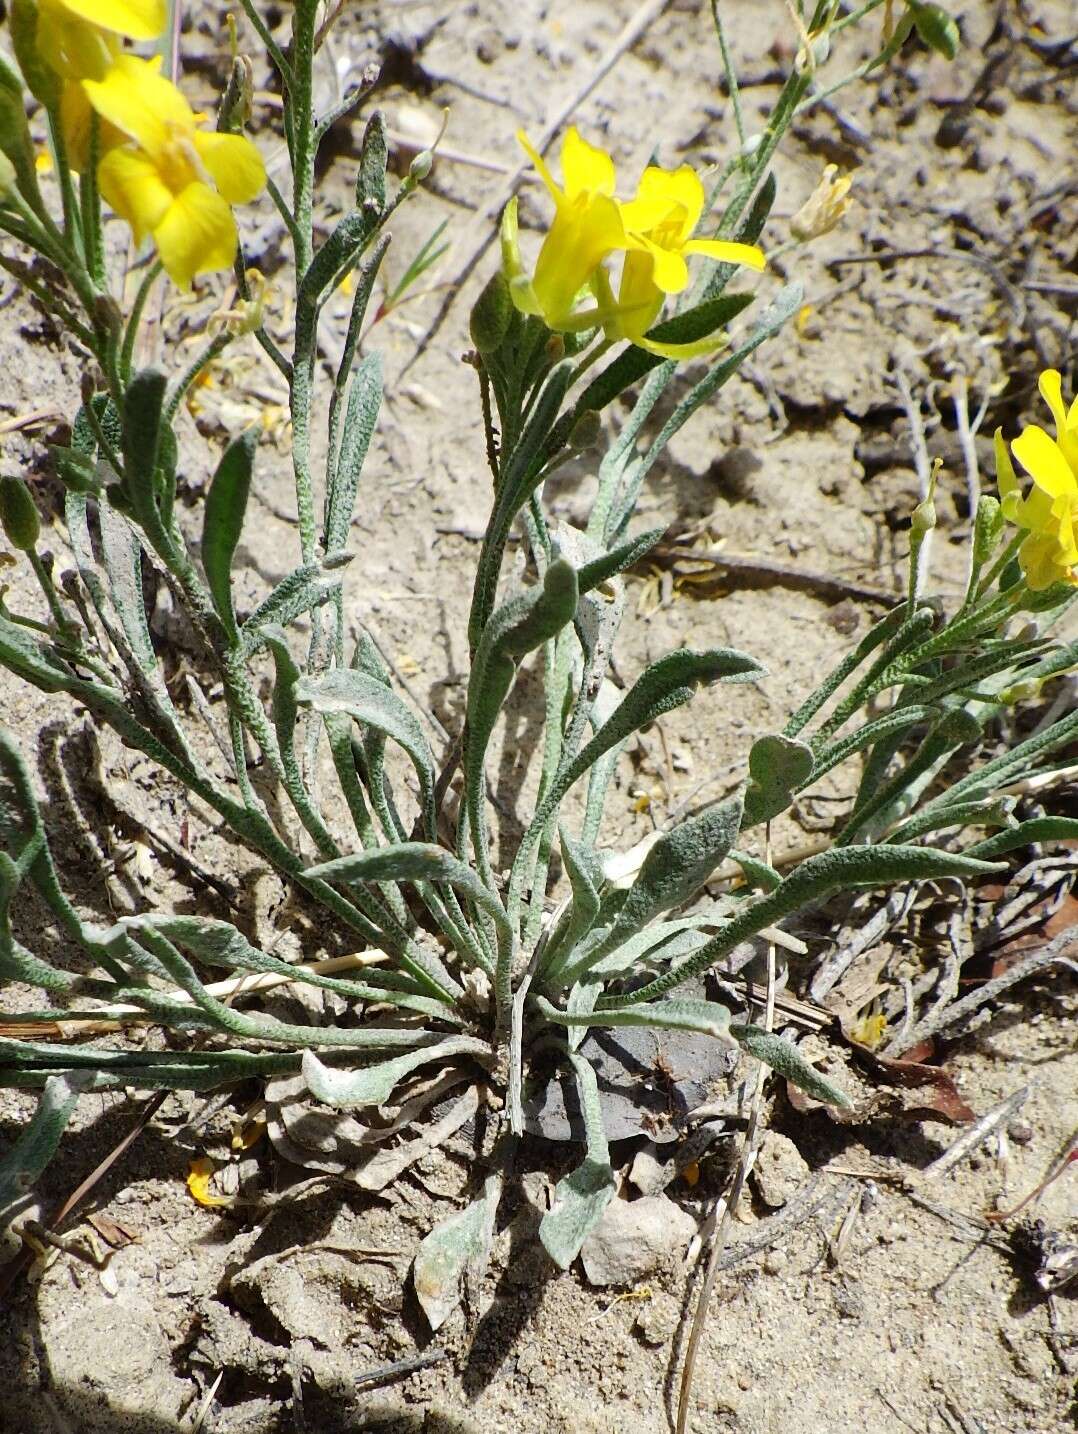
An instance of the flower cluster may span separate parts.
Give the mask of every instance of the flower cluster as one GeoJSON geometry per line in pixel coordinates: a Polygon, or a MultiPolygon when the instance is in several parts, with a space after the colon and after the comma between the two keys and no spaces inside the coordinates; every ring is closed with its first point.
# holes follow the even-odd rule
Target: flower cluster
{"type": "Polygon", "coordinates": [[[130,226],[138,244],[151,235],[163,267],[178,286],[186,289],[197,274],[231,267],[239,240],[230,205],[251,201],[265,185],[265,170],[257,148],[247,137],[205,130],[178,88],[160,73],[161,57],[148,61],[122,50],[122,40],[143,41],[159,38],[166,21],[166,0],[36,0],[28,38],[16,46],[27,81],[45,103],[58,104],[69,164],[80,172],[91,162],[94,129],[99,160],[97,176],[103,198],[130,226]]]}
{"type": "Polygon", "coordinates": [[[663,343],[647,336],[668,295],[680,294],[688,285],[687,255],[764,269],[764,253],[754,245],[693,237],[705,205],[704,187],[696,173],[686,164],[673,171],[650,165],[641,178],[635,197],[627,202],[617,200],[615,166],[609,154],[585,141],[574,126],[567,131],[561,150],[562,187],[555,180],[545,162],[523,134],[517,134],[555,204],[555,217],[543,242],[533,274],[528,276],[519,254],[515,200],[508,205],[503,221],[503,262],[514,302],[521,311],[541,316],[551,330],[577,332],[602,325],[608,339],[624,339],[664,358],[684,358],[714,349],[722,340],[712,337],[694,343],[663,343]],[[615,252],[624,254],[619,289],[615,296],[604,261],[615,252]],[[590,295],[594,302],[584,309],[578,306],[590,295]]]}
{"type": "Polygon", "coordinates": [[[1057,432],[1054,440],[1040,425],[1030,424],[1010,445],[1011,451],[1034,482],[1028,496],[1023,495],[1000,429],[995,434],[997,477],[1004,515],[1028,533],[1019,550],[1019,559],[1029,588],[1039,592],[1058,582],[1078,583],[1078,415],[1078,397],[1065,407],[1059,371],[1048,369],[1041,374],[1038,387],[1053,416],[1057,432]]]}

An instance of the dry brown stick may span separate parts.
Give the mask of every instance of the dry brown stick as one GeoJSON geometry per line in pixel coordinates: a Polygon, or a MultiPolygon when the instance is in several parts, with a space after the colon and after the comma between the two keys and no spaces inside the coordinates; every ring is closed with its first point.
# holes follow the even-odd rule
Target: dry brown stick
{"type": "MultiPolygon", "coordinates": [[[[47,1222],[46,1229],[55,1232],[73,1211],[135,1141],[172,1092],[162,1091],[149,1098],[144,1104],[136,1121],[128,1132],[84,1180],[73,1190],[47,1222]]],[[[25,1249],[0,1270],[0,1298],[7,1292],[32,1261],[29,1250],[25,1249]]]]}
{"type": "MultiPolygon", "coordinates": [[[[530,165],[526,159],[516,166],[474,218],[471,229],[478,237],[447,281],[449,292],[402,372],[406,373],[426,349],[446,319],[460,286],[476,266],[495,238],[497,230],[493,222],[516,191],[530,165]]],[[[629,50],[666,8],[671,0],[644,0],[629,20],[582,84],[543,127],[536,144],[537,151],[543,155],[560,129],[613,68],[625,52],[629,50]]]]}
{"type": "Polygon", "coordinates": [[[892,606],[904,600],[904,595],[897,591],[888,591],[863,582],[750,555],[729,554],[719,549],[698,549],[673,546],[662,546],[654,550],[653,557],[683,559],[706,563],[759,583],[776,584],[796,589],[842,597],[848,596],[892,606]]]}
{"type": "Polygon", "coordinates": [[[889,1058],[895,1058],[922,1041],[971,1014],[1013,985],[1056,961],[1074,961],[1078,956],[1078,924],[1067,928],[1039,951],[1030,954],[1001,975],[987,982],[942,1011],[934,1012],[924,1020],[916,1024],[901,1039],[888,1046],[886,1054],[889,1058]]]}

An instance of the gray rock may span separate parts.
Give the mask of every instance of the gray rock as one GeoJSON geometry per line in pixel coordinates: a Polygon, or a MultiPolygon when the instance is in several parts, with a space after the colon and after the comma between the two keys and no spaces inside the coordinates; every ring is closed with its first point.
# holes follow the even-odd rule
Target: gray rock
{"type": "Polygon", "coordinates": [[[581,1256],[587,1280],[594,1286],[629,1286],[655,1270],[671,1256],[684,1250],[696,1231],[696,1221],[666,1196],[657,1195],[630,1202],[617,1199],[611,1201],[598,1224],[583,1244],[581,1256]]]}

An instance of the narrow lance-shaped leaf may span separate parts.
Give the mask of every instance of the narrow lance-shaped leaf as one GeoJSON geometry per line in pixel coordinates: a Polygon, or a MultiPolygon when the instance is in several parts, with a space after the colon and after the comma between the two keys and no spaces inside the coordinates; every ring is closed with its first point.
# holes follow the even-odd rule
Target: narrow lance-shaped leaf
{"type": "Polygon", "coordinates": [[[392,846],[341,857],[308,869],[304,875],[328,881],[354,882],[407,881],[444,882],[462,891],[467,898],[488,913],[508,936],[510,930],[504,907],[496,894],[482,883],[471,869],[442,847],[430,843],[404,842],[392,846]]]}
{"type": "Polygon", "coordinates": [[[382,362],[380,353],[373,351],[361,361],[355,372],[348,398],[339,455],[327,497],[324,542],[326,552],[332,554],[344,546],[351,522],[359,481],[376,425],[383,392],[382,362]]]}
{"type": "Polygon", "coordinates": [[[646,925],[656,916],[693,896],[726,856],[733,845],[741,826],[743,806],[739,797],[709,809],[664,834],[651,847],[610,931],[591,958],[596,962],[646,925]]]}
{"type": "Polygon", "coordinates": [[[414,1288],[432,1331],[438,1330],[460,1302],[460,1283],[466,1273],[480,1275],[486,1267],[493,1241],[495,1219],[503,1183],[502,1173],[496,1169],[487,1176],[481,1194],[466,1207],[437,1224],[422,1241],[416,1254],[413,1269],[414,1288]]]}
{"type": "Polygon", "coordinates": [[[216,611],[233,641],[238,634],[231,593],[231,571],[236,548],[241,534],[250,487],[257,436],[256,430],[249,430],[231,443],[220,460],[207,495],[204,512],[201,553],[208,584],[216,611]]]}
{"type": "Polygon", "coordinates": [[[311,1050],[305,1050],[302,1055],[302,1071],[308,1087],[317,1100],[339,1109],[354,1109],[381,1105],[387,1100],[401,1080],[421,1066],[465,1055],[489,1058],[490,1045],[476,1038],[460,1036],[449,1038],[434,1045],[427,1045],[416,1051],[356,1070],[346,1071],[335,1070],[323,1064],[311,1050]]]}
{"type": "Polygon", "coordinates": [[[539,995],[535,999],[537,1008],[549,1020],[565,1026],[598,1026],[602,1027],[647,1026],[656,1028],[684,1030],[711,1036],[732,1047],[736,1044],[730,1034],[730,1011],[722,1004],[701,999],[677,999],[638,1004],[617,1009],[602,1009],[578,1013],[560,1009],[539,995]]]}
{"type": "Polygon", "coordinates": [[[751,657],[734,649],[714,649],[702,652],[684,649],[667,655],[647,668],[592,739],[558,774],[533,823],[533,829],[545,823],[575,781],[589,769],[601,755],[636,731],[691,699],[701,686],[720,681],[751,682],[766,675],[766,670],[751,657]]]}
{"type": "Polygon", "coordinates": [[[989,861],[1008,852],[1036,843],[1078,841],[1078,819],[1048,816],[1030,819],[984,840],[967,850],[966,855],[989,861]]]}
{"type": "Polygon", "coordinates": [[[425,824],[431,837],[434,833],[435,819],[433,762],[429,746],[415,717],[405,704],[388,688],[376,679],[354,668],[338,668],[314,677],[303,677],[294,685],[297,702],[310,705],[315,711],[343,713],[389,737],[400,745],[411,759],[419,779],[425,824]]]}
{"type": "Polygon", "coordinates": [[[48,1076],[35,1114],[0,1161],[0,1221],[8,1208],[24,1197],[54,1155],[79,1097],[91,1081],[91,1072],[72,1072],[48,1076]]]}
{"type": "Polygon", "coordinates": [[[574,1069],[585,1127],[587,1153],[584,1162],[556,1184],[551,1207],[540,1223],[539,1239],[553,1261],[562,1269],[568,1269],[590,1232],[597,1224],[616,1191],[602,1119],[596,1076],[589,1062],[574,1051],[569,1051],[569,1057],[574,1069]]]}
{"type": "Polygon", "coordinates": [[[152,532],[158,524],[155,490],[155,477],[162,437],[166,380],[164,374],[155,369],[144,369],[134,376],[125,393],[123,408],[123,455],[126,483],[126,496],[142,526],[152,532]]]}
{"type": "Polygon", "coordinates": [[[972,879],[1001,869],[1001,864],[980,861],[962,855],[916,846],[835,847],[803,861],[774,891],[745,904],[712,940],[680,964],[631,994],[604,997],[599,1004],[602,1009],[653,1000],[705,971],[741,941],[807,905],[840,891],[864,887],[884,887],[909,881],[938,879],[949,875],[972,879]]]}
{"type": "Polygon", "coordinates": [[[816,1070],[792,1043],[755,1025],[734,1023],[730,1028],[731,1034],[744,1050],[820,1101],[846,1109],[852,1108],[853,1103],[844,1092],[816,1070]]]}

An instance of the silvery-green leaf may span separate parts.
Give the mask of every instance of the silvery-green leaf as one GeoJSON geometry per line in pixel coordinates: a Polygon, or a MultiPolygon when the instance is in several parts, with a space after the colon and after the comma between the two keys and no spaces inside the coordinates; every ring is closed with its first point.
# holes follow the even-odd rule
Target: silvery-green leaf
{"type": "Polygon", "coordinates": [[[253,428],[239,437],[228,446],[215,471],[205,502],[202,535],[201,556],[215,610],[231,635],[236,636],[237,630],[231,592],[231,569],[243,524],[252,476],[257,433],[253,428]]]}
{"type": "Polygon", "coordinates": [[[715,682],[746,682],[758,680],[766,671],[754,659],[735,649],[714,649],[702,652],[682,649],[660,659],[645,670],[611,715],[577,756],[560,771],[532,826],[545,822],[577,779],[582,775],[607,751],[636,731],[691,699],[700,687],[715,682]]]}
{"type": "Polygon", "coordinates": [[[702,999],[683,998],[631,1005],[616,1009],[575,1012],[568,1010],[562,1011],[540,995],[534,1000],[542,1015],[558,1024],[568,1026],[651,1026],[659,1028],[686,1030],[712,1036],[729,1044],[730,1011],[720,1004],[702,999]]]}
{"type": "Polygon", "coordinates": [[[165,426],[163,410],[166,393],[166,378],[159,370],[148,368],[137,373],[129,383],[123,399],[123,459],[125,474],[125,495],[142,526],[150,530],[158,521],[155,485],[156,472],[165,426]]]}
{"type": "Polygon", "coordinates": [[[307,869],[305,875],[329,881],[361,882],[394,880],[445,882],[460,890],[504,928],[508,927],[506,913],[498,896],[483,884],[472,870],[444,848],[430,843],[402,842],[395,845],[346,856],[307,869]]]}
{"type": "Polygon", "coordinates": [[[600,907],[599,889],[603,883],[602,861],[593,848],[575,842],[564,828],[559,828],[559,834],[562,857],[572,892],[572,903],[558,929],[552,933],[544,965],[552,973],[571,955],[576,945],[592,927],[600,907]]]}
{"type": "Polygon", "coordinates": [[[101,498],[98,507],[103,556],[113,604],[119,616],[132,653],[144,674],[154,672],[158,665],[148,626],[142,589],[141,546],[129,522],[113,509],[107,499],[101,498]]]}
{"type": "Polygon", "coordinates": [[[1026,820],[1014,827],[986,839],[967,849],[966,855],[985,860],[993,859],[1003,854],[1035,843],[1050,842],[1072,842],[1078,840],[1078,819],[1048,816],[1026,820]]]}
{"type": "Polygon", "coordinates": [[[416,1051],[362,1068],[348,1071],[337,1070],[325,1065],[309,1050],[302,1052],[302,1071],[311,1093],[325,1104],[341,1109],[351,1109],[382,1105],[387,1100],[401,1080],[420,1066],[446,1060],[462,1055],[489,1057],[490,1044],[475,1038],[462,1036],[449,1038],[434,1045],[427,1045],[416,1051]]]}
{"type": "Polygon", "coordinates": [[[562,1269],[568,1269],[588,1235],[598,1222],[615,1193],[615,1186],[602,1119],[596,1079],[591,1065],[574,1051],[568,1055],[574,1069],[586,1131],[587,1155],[582,1164],[558,1182],[555,1188],[552,1205],[540,1223],[539,1239],[553,1261],[562,1269]]]}
{"type": "Polygon", "coordinates": [[[8,1150],[0,1159],[0,1222],[4,1215],[4,1211],[24,1197],[53,1157],[79,1096],[91,1084],[92,1072],[80,1071],[48,1076],[35,1113],[8,1150]]]}
{"type": "Polygon", "coordinates": [[[303,677],[295,685],[296,700],[320,712],[341,712],[395,740],[412,760],[420,783],[423,806],[428,826],[434,831],[434,773],[431,752],[417,719],[403,702],[381,682],[354,668],[336,668],[320,675],[303,677]]]}
{"type": "Polygon", "coordinates": [[[326,553],[333,553],[342,548],[347,541],[359,480],[377,422],[383,390],[382,364],[380,352],[374,350],[363,358],[355,372],[348,398],[338,459],[330,492],[327,497],[324,543],[326,553]]]}
{"type": "Polygon", "coordinates": [[[853,1103],[843,1091],[822,1075],[810,1064],[795,1046],[781,1037],[749,1024],[733,1024],[730,1029],[738,1044],[748,1053],[818,1100],[845,1109],[852,1109],[853,1103]]]}
{"type": "Polygon", "coordinates": [[[759,737],[750,748],[749,763],[750,780],[746,790],[744,824],[746,828],[771,819],[789,806],[794,793],[811,778],[814,763],[813,752],[806,744],[785,736],[776,734],[759,737]]]}
{"type": "Polygon", "coordinates": [[[835,892],[863,887],[884,887],[904,882],[954,876],[972,879],[1001,869],[1002,864],[979,861],[966,856],[924,847],[882,844],[878,846],[833,848],[802,861],[777,888],[763,896],[745,901],[718,934],[688,958],[630,996],[603,997],[602,1008],[652,1000],[705,971],[742,941],[805,906],[821,900],[835,892]]]}
{"type": "Polygon", "coordinates": [[[595,957],[600,959],[645,926],[657,915],[678,905],[696,893],[730,850],[740,829],[743,809],[741,797],[710,808],[663,834],[651,847],[611,929],[595,957]]]}
{"type": "Polygon", "coordinates": [[[416,1293],[432,1331],[437,1331],[459,1303],[461,1281],[466,1273],[478,1278],[486,1267],[493,1239],[495,1219],[503,1182],[502,1174],[495,1170],[487,1177],[480,1195],[465,1208],[437,1224],[419,1245],[413,1268],[413,1281],[416,1293]]]}
{"type": "Polygon", "coordinates": [[[300,615],[329,600],[340,581],[340,571],[350,559],[340,554],[331,562],[313,562],[297,568],[278,583],[267,597],[246,620],[241,627],[246,654],[251,655],[264,644],[260,629],[273,623],[286,629],[300,615]]]}

